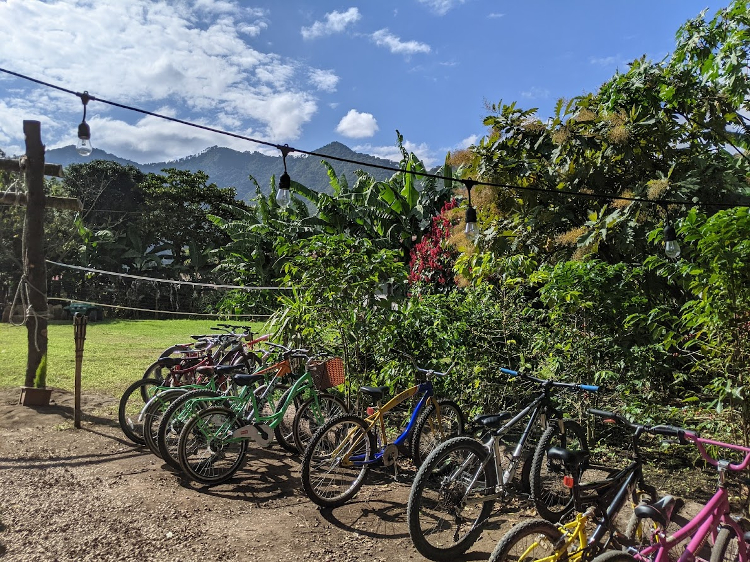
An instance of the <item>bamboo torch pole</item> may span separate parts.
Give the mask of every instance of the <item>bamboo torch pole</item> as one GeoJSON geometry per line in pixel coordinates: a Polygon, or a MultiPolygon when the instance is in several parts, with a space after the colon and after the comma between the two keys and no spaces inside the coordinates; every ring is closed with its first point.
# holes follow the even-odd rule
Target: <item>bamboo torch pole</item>
{"type": "Polygon", "coordinates": [[[76,358],[74,390],[74,428],[81,429],[81,373],[85,339],[86,333],[87,317],[83,314],[77,312],[74,316],[75,360],[76,358]]]}

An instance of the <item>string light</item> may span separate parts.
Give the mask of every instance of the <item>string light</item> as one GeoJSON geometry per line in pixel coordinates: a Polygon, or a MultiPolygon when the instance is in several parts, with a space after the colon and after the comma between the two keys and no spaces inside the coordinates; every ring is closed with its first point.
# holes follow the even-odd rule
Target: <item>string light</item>
{"type": "Polygon", "coordinates": [[[468,193],[468,206],[465,215],[465,228],[464,232],[469,239],[474,242],[478,234],[477,223],[477,213],[471,202],[471,188],[478,183],[471,179],[463,180],[463,181],[468,193]]]}
{"type": "MultiPolygon", "coordinates": [[[[80,93],[0,67],[1,72],[60,91],[78,96],[83,100],[84,96],[89,100],[97,101],[104,104],[174,122],[222,135],[231,137],[282,150],[294,151],[301,154],[383,170],[411,174],[416,177],[453,181],[455,178],[432,173],[412,170],[405,170],[399,167],[382,165],[295,148],[284,146],[179,119],[89,95],[87,92],[80,93]]],[[[472,180],[472,185],[483,185],[493,187],[540,193],[551,195],[567,195],[572,197],[585,198],[596,200],[606,200],[636,202],[647,204],[664,205],[691,205],[699,207],[732,208],[737,204],[702,202],[694,203],[689,201],[666,199],[650,199],[639,197],[631,197],[612,194],[598,194],[560,189],[549,189],[541,187],[524,186],[472,180]]]]}
{"type": "Polygon", "coordinates": [[[287,154],[293,150],[289,146],[285,144],[280,150],[282,154],[283,163],[284,167],[284,171],[279,180],[278,189],[276,196],[277,203],[284,209],[291,203],[291,179],[287,172],[286,160],[287,154]]]}
{"type": "Polygon", "coordinates": [[[86,111],[88,102],[91,98],[86,90],[81,94],[79,94],[83,105],[83,118],[78,127],[78,139],[76,147],[77,152],[82,156],[90,156],[93,151],[93,148],[90,141],[91,135],[89,126],[86,122],[86,111]]]}
{"type": "Polygon", "coordinates": [[[666,256],[672,259],[676,259],[680,256],[681,250],[680,246],[677,240],[676,231],[669,218],[669,215],[667,211],[665,221],[665,226],[663,230],[665,245],[664,249],[666,256]]]}

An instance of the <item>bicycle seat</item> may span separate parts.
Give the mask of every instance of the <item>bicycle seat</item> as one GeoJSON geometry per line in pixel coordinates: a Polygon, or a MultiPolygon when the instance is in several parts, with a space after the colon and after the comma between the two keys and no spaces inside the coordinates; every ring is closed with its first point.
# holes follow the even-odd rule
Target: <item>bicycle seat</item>
{"type": "Polygon", "coordinates": [[[590,451],[573,451],[558,447],[551,447],[547,452],[547,458],[561,461],[573,474],[578,474],[580,466],[589,460],[590,455],[590,451]]]}
{"type": "Polygon", "coordinates": [[[668,495],[663,497],[653,504],[645,504],[637,506],[634,510],[635,516],[640,519],[645,518],[649,518],[661,525],[666,527],[671,514],[671,509],[676,500],[673,496],[668,495]]]}
{"type": "Polygon", "coordinates": [[[382,399],[386,391],[388,391],[388,386],[370,387],[364,386],[360,388],[360,393],[364,394],[372,398],[377,401],[382,399]]]}
{"type": "Polygon", "coordinates": [[[480,415],[473,419],[474,422],[487,428],[498,428],[502,426],[502,421],[509,419],[513,415],[509,412],[499,412],[501,413],[493,414],[480,415]]]}
{"type": "Polygon", "coordinates": [[[264,375],[259,375],[243,373],[238,373],[233,376],[232,379],[238,386],[249,386],[254,384],[265,380],[264,375]]]}

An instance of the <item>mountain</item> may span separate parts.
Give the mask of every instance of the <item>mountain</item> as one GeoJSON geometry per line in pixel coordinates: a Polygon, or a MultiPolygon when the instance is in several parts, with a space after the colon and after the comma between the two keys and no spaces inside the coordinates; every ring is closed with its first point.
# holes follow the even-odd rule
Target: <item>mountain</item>
{"type": "MultiPolygon", "coordinates": [[[[236,187],[237,198],[247,200],[255,196],[255,184],[249,179],[250,175],[258,182],[263,193],[269,193],[271,176],[279,177],[283,172],[283,161],[281,156],[269,156],[256,152],[243,152],[216,146],[207,149],[198,154],[174,161],[140,164],[97,149],[88,157],[79,156],[73,145],[47,151],[45,155],[45,162],[66,166],[73,163],[86,163],[96,159],[112,161],[125,165],[131,165],[146,173],[158,173],[166,167],[194,171],[202,171],[208,175],[211,182],[220,187],[236,187]]],[[[321,162],[325,160],[333,167],[339,177],[344,176],[351,185],[356,181],[355,170],[365,170],[378,180],[388,179],[394,172],[365,166],[371,164],[393,168],[398,166],[393,161],[355,152],[342,143],[333,142],[313,151],[318,154],[359,162],[355,164],[326,158],[322,156],[305,156],[295,157],[292,152],[287,158],[287,170],[293,180],[319,192],[331,192],[327,171],[321,162]]]]}

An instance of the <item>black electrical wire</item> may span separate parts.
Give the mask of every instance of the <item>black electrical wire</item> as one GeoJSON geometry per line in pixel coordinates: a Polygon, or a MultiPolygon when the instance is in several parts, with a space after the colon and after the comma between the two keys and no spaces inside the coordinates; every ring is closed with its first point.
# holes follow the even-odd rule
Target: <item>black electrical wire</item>
{"type": "Polygon", "coordinates": [[[226,131],[157,113],[94,96],[85,91],[81,93],[0,67],[1,72],[63,92],[77,96],[83,101],[96,101],[108,105],[196,128],[210,132],[278,149],[284,155],[294,152],[311,156],[383,170],[402,173],[408,173],[416,176],[463,183],[468,190],[477,185],[549,194],[565,195],[600,200],[616,200],[658,205],[689,205],[706,207],[731,208],[737,206],[729,203],[694,202],[672,199],[652,199],[609,194],[592,194],[561,189],[549,189],[537,187],[512,185],[469,179],[457,179],[442,175],[403,169],[398,167],[363,162],[357,160],[314,152],[278,144],[226,131]]]}

